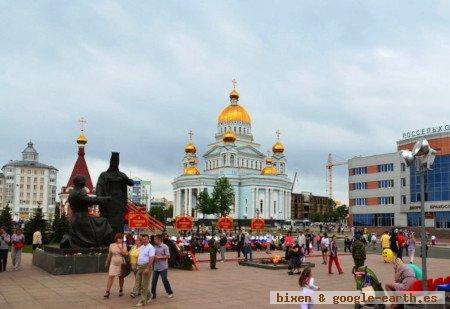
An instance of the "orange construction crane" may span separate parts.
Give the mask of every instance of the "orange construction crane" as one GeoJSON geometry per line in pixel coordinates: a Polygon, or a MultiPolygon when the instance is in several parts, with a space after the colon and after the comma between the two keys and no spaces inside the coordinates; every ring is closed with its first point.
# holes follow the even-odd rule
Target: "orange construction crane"
{"type": "Polygon", "coordinates": [[[336,166],[345,165],[349,163],[346,161],[335,162],[333,159],[333,156],[330,152],[328,155],[328,159],[326,165],[326,169],[327,173],[326,177],[327,185],[327,194],[329,198],[329,199],[333,199],[333,167],[336,166]]]}

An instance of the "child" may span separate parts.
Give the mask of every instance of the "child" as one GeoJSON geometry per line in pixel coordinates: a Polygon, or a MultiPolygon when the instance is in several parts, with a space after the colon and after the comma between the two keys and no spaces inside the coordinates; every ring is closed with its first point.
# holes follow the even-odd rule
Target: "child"
{"type": "MultiPolygon", "coordinates": [[[[310,267],[306,267],[302,272],[299,279],[299,284],[302,290],[304,296],[310,296],[312,299],[314,296],[314,291],[320,289],[318,286],[314,285],[314,279],[312,276],[312,270],[310,267]]],[[[313,304],[309,303],[302,303],[300,306],[301,309],[309,309],[313,308],[313,304]]]]}

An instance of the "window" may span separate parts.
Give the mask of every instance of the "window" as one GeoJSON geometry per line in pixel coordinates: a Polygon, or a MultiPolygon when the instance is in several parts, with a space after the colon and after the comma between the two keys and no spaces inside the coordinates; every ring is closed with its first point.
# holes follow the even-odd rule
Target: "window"
{"type": "Polygon", "coordinates": [[[358,183],[353,183],[353,190],[363,190],[367,189],[367,183],[365,182],[356,182],[358,183]]]}
{"type": "Polygon", "coordinates": [[[436,212],[435,215],[435,224],[436,228],[443,229],[450,229],[450,212],[446,211],[448,212],[436,212]]]}
{"type": "Polygon", "coordinates": [[[401,186],[404,187],[406,186],[406,178],[401,178],[401,186]]]}
{"type": "Polygon", "coordinates": [[[367,205],[367,199],[365,198],[355,198],[354,201],[354,205],[360,206],[364,206],[367,205]]]}
{"type": "Polygon", "coordinates": [[[241,127],[239,127],[239,134],[241,134],[241,127]]]}
{"type": "Polygon", "coordinates": [[[407,213],[407,225],[411,227],[417,226],[421,226],[421,218],[420,213],[416,212],[411,212],[413,213],[407,213]]]}
{"type": "Polygon", "coordinates": [[[274,204],[273,213],[276,214],[276,201],[274,201],[274,204]]]}
{"type": "Polygon", "coordinates": [[[401,170],[402,172],[406,171],[406,164],[405,163],[401,163],[401,170]]]}
{"type": "Polygon", "coordinates": [[[264,213],[263,212],[263,200],[260,200],[260,214],[264,213]]]}
{"type": "Polygon", "coordinates": [[[378,165],[378,172],[390,172],[394,170],[394,164],[392,163],[387,163],[389,164],[384,164],[378,165]]]}
{"type": "Polygon", "coordinates": [[[226,156],[224,153],[223,158],[223,166],[227,165],[226,164],[226,156]]]}
{"type": "Polygon", "coordinates": [[[394,187],[394,180],[380,180],[382,181],[378,181],[378,187],[381,188],[390,188],[394,187]]]}
{"type": "Polygon", "coordinates": [[[234,166],[234,155],[231,155],[230,158],[230,165],[233,166],[234,166]]]}
{"type": "Polygon", "coordinates": [[[378,203],[381,205],[387,205],[394,204],[394,196],[389,196],[385,197],[379,197],[378,199],[378,203]]]}
{"type": "Polygon", "coordinates": [[[280,173],[284,173],[284,163],[280,163],[280,173]]]}
{"type": "Polygon", "coordinates": [[[367,174],[367,167],[360,167],[356,168],[353,168],[353,173],[354,175],[367,174]]]}
{"type": "Polygon", "coordinates": [[[402,205],[406,205],[406,195],[403,195],[401,196],[402,200],[402,205]]]}
{"type": "Polygon", "coordinates": [[[394,226],[394,214],[392,213],[382,213],[378,214],[354,214],[353,217],[353,225],[356,226],[394,226]]]}

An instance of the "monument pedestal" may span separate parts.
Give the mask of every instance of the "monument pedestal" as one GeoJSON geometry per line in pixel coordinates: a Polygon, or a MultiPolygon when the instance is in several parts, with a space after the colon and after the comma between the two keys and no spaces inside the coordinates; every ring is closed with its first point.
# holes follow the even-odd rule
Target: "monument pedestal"
{"type": "Polygon", "coordinates": [[[54,275],[78,274],[106,272],[105,264],[108,254],[108,248],[92,248],[70,249],[61,249],[56,247],[44,246],[43,250],[39,249],[36,249],[33,254],[33,265],[38,267],[54,275]]]}

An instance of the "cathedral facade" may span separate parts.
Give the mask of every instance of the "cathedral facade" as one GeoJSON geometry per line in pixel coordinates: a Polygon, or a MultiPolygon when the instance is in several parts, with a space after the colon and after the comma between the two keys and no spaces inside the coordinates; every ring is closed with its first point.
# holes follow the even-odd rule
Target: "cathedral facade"
{"type": "Polygon", "coordinates": [[[177,177],[172,181],[174,196],[174,216],[181,215],[191,215],[195,220],[204,216],[196,210],[197,198],[200,192],[205,191],[211,194],[216,180],[225,176],[229,181],[234,191],[234,203],[231,207],[230,216],[235,219],[249,219],[258,216],[265,219],[283,220],[291,218],[291,196],[292,182],[286,174],[286,159],[284,155],[284,148],[279,139],[279,132],[270,154],[266,155],[260,151],[260,145],[254,141],[252,133],[251,119],[244,107],[239,104],[239,94],[235,88],[230,93],[230,104],[224,108],[218,116],[217,131],[214,136],[214,141],[208,145],[208,150],[202,155],[203,171],[199,171],[197,149],[192,139],[192,132],[186,146],[182,169],[183,174],[177,177]]]}

